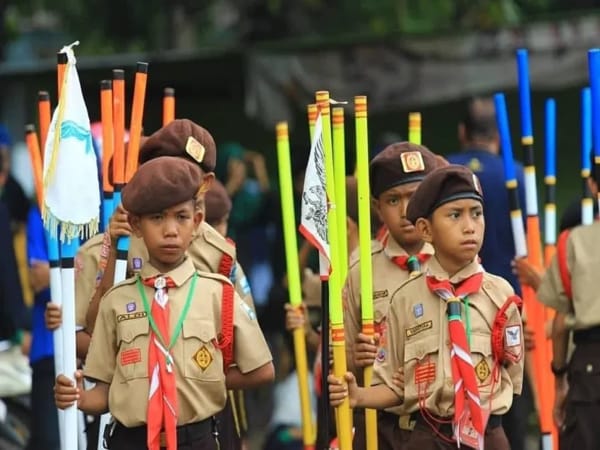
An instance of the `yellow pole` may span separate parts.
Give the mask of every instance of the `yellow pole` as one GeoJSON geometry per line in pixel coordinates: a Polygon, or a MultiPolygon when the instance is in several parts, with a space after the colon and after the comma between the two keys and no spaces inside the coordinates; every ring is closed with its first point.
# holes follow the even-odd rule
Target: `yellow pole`
{"type": "MultiPolygon", "coordinates": [[[[290,303],[297,308],[301,308],[302,304],[301,286],[297,244],[291,169],[288,127],[287,122],[279,122],[276,127],[278,161],[285,249],[290,303]]],[[[308,382],[309,377],[304,327],[294,329],[293,336],[296,367],[298,378],[302,418],[302,427],[304,450],[310,450],[314,449],[316,435],[313,426],[308,382]]]]}
{"type": "MultiPolygon", "coordinates": [[[[328,284],[329,290],[329,301],[330,325],[334,364],[334,373],[338,378],[343,378],[347,370],[345,348],[341,288],[340,270],[341,264],[347,265],[347,261],[343,262],[339,261],[339,257],[337,217],[334,204],[328,211],[328,237],[330,249],[331,273],[328,284]]],[[[332,202],[336,199],[335,191],[333,157],[331,134],[331,124],[329,98],[329,91],[317,91],[316,96],[316,101],[321,113],[323,130],[323,142],[325,161],[327,201],[332,202]]],[[[348,398],[336,409],[338,417],[339,425],[337,430],[340,450],[352,450],[351,415],[348,398]]]]}
{"type": "Polygon", "coordinates": [[[307,107],[308,116],[309,130],[311,143],[312,143],[314,134],[315,123],[317,118],[318,111],[317,106],[316,104],[309,104],[307,107]]]}
{"type": "Polygon", "coordinates": [[[338,230],[338,234],[341,238],[338,243],[339,247],[340,271],[339,279],[342,284],[345,281],[348,269],[348,252],[347,239],[343,238],[347,235],[347,224],[346,191],[345,187],[346,179],[345,148],[344,111],[342,107],[333,107],[332,112],[333,146],[334,172],[335,190],[336,197],[335,199],[338,230]]]}
{"type": "Polygon", "coordinates": [[[421,145],[421,112],[410,112],[409,115],[409,142],[421,145]]]}
{"type": "MultiPolygon", "coordinates": [[[[374,333],[373,313],[371,239],[369,169],[368,135],[367,116],[367,96],[354,96],[355,108],[356,148],[359,227],[360,271],[362,333],[372,337],[374,333]]],[[[365,412],[366,434],[366,450],[377,450],[378,446],[377,433],[377,418],[376,411],[368,408],[365,412]]],[[[372,378],[373,366],[364,367],[364,386],[370,386],[372,378]]]]}

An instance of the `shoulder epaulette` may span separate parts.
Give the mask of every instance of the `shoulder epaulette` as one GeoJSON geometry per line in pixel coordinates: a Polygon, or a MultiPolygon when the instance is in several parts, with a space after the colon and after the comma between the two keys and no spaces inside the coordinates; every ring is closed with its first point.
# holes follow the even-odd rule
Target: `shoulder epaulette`
{"type": "Polygon", "coordinates": [[[197,274],[202,278],[206,278],[214,280],[220,282],[224,282],[228,284],[232,284],[230,279],[222,274],[203,271],[197,270],[197,274]]]}
{"type": "Polygon", "coordinates": [[[223,253],[229,254],[236,260],[236,247],[229,242],[219,233],[212,227],[208,224],[204,223],[202,231],[205,241],[209,244],[216,248],[223,253]]]}
{"type": "Polygon", "coordinates": [[[105,292],[104,296],[106,296],[110,293],[122,287],[135,284],[136,280],[136,276],[131,277],[127,278],[126,279],[116,284],[111,287],[105,292]]]}
{"type": "Polygon", "coordinates": [[[390,304],[396,294],[396,293],[409,284],[417,280],[422,278],[425,274],[422,272],[416,272],[413,274],[398,286],[395,291],[394,290],[390,296],[390,304]]]}
{"type": "MultiPolygon", "coordinates": [[[[371,254],[372,256],[378,253],[381,253],[384,249],[383,245],[379,241],[375,240],[371,240],[371,254]]],[[[350,255],[349,262],[349,268],[356,266],[360,261],[360,252],[358,248],[350,255]]]]}
{"type": "Polygon", "coordinates": [[[481,289],[490,300],[500,309],[503,307],[507,299],[515,295],[512,286],[503,278],[486,272],[484,278],[481,289]]]}

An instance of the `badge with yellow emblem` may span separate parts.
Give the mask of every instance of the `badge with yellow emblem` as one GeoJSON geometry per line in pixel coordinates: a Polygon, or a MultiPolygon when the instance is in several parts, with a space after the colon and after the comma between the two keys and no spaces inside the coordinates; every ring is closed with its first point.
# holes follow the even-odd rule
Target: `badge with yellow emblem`
{"type": "Polygon", "coordinates": [[[474,367],[476,375],[480,382],[481,383],[483,383],[489,376],[491,372],[488,364],[485,359],[483,359],[474,367]]]}
{"type": "Polygon", "coordinates": [[[405,173],[409,173],[423,171],[425,170],[425,167],[422,155],[420,152],[414,151],[412,152],[405,152],[400,155],[403,170],[405,173]]]}
{"type": "Polygon", "coordinates": [[[196,353],[193,358],[197,365],[204,371],[209,367],[213,360],[211,353],[204,344],[196,353]]]}

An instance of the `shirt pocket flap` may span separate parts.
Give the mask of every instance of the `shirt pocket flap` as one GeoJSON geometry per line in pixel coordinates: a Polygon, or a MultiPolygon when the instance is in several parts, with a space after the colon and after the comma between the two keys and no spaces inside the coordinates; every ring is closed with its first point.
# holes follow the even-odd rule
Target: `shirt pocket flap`
{"type": "Polygon", "coordinates": [[[212,341],[216,336],[214,324],[212,321],[205,319],[188,319],[184,321],[182,331],[184,339],[190,338],[194,338],[198,339],[203,342],[207,343],[212,341]]]}
{"type": "Polygon", "coordinates": [[[470,342],[470,349],[471,353],[478,353],[487,357],[492,355],[492,351],[491,336],[480,335],[472,334],[470,342]]]}
{"type": "Polygon", "coordinates": [[[419,360],[423,359],[426,355],[434,353],[437,354],[439,350],[439,336],[435,335],[431,335],[422,338],[405,344],[405,362],[415,359],[419,360]]]}
{"type": "Polygon", "coordinates": [[[133,320],[129,320],[122,322],[119,326],[119,339],[125,343],[129,343],[133,342],[136,338],[140,336],[149,334],[149,321],[145,319],[135,319],[133,320]]]}

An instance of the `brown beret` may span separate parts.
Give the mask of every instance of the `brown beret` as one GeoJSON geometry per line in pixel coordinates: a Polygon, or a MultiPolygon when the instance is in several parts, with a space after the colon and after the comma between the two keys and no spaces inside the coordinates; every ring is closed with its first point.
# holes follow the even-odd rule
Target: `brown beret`
{"type": "Polygon", "coordinates": [[[194,198],[203,179],[202,172],[198,166],[182,158],[164,157],[158,157],[142,165],[123,189],[122,194],[122,203],[124,208],[132,214],[141,215],[160,212],[170,207],[194,198]]]}
{"type": "Polygon", "coordinates": [[[214,139],[206,129],[187,119],[177,119],[164,126],[148,137],[140,148],[139,157],[139,164],[141,165],[154,158],[164,156],[173,156],[184,157],[197,164],[201,167],[204,172],[214,172],[216,161],[216,145],[214,139]]]}
{"type": "Polygon", "coordinates": [[[357,180],[354,176],[350,176],[346,176],[346,215],[358,224],[358,203],[357,180]]]}
{"type": "Polygon", "coordinates": [[[384,191],[403,184],[420,181],[424,178],[426,174],[439,166],[441,161],[438,156],[422,145],[406,142],[402,142],[392,144],[386,147],[371,160],[370,165],[370,180],[371,196],[378,198],[384,191]]]}
{"type": "Polygon", "coordinates": [[[483,203],[483,195],[479,181],[477,177],[471,170],[464,166],[458,165],[447,165],[434,170],[425,177],[409,201],[407,208],[407,219],[414,224],[419,217],[428,218],[437,208],[446,203],[451,201],[468,198],[477,200],[483,203]]]}
{"type": "Polygon", "coordinates": [[[220,222],[229,214],[232,208],[232,202],[225,188],[221,182],[214,178],[209,189],[205,194],[204,198],[205,210],[205,216],[204,220],[210,225],[218,224],[220,222]]]}

